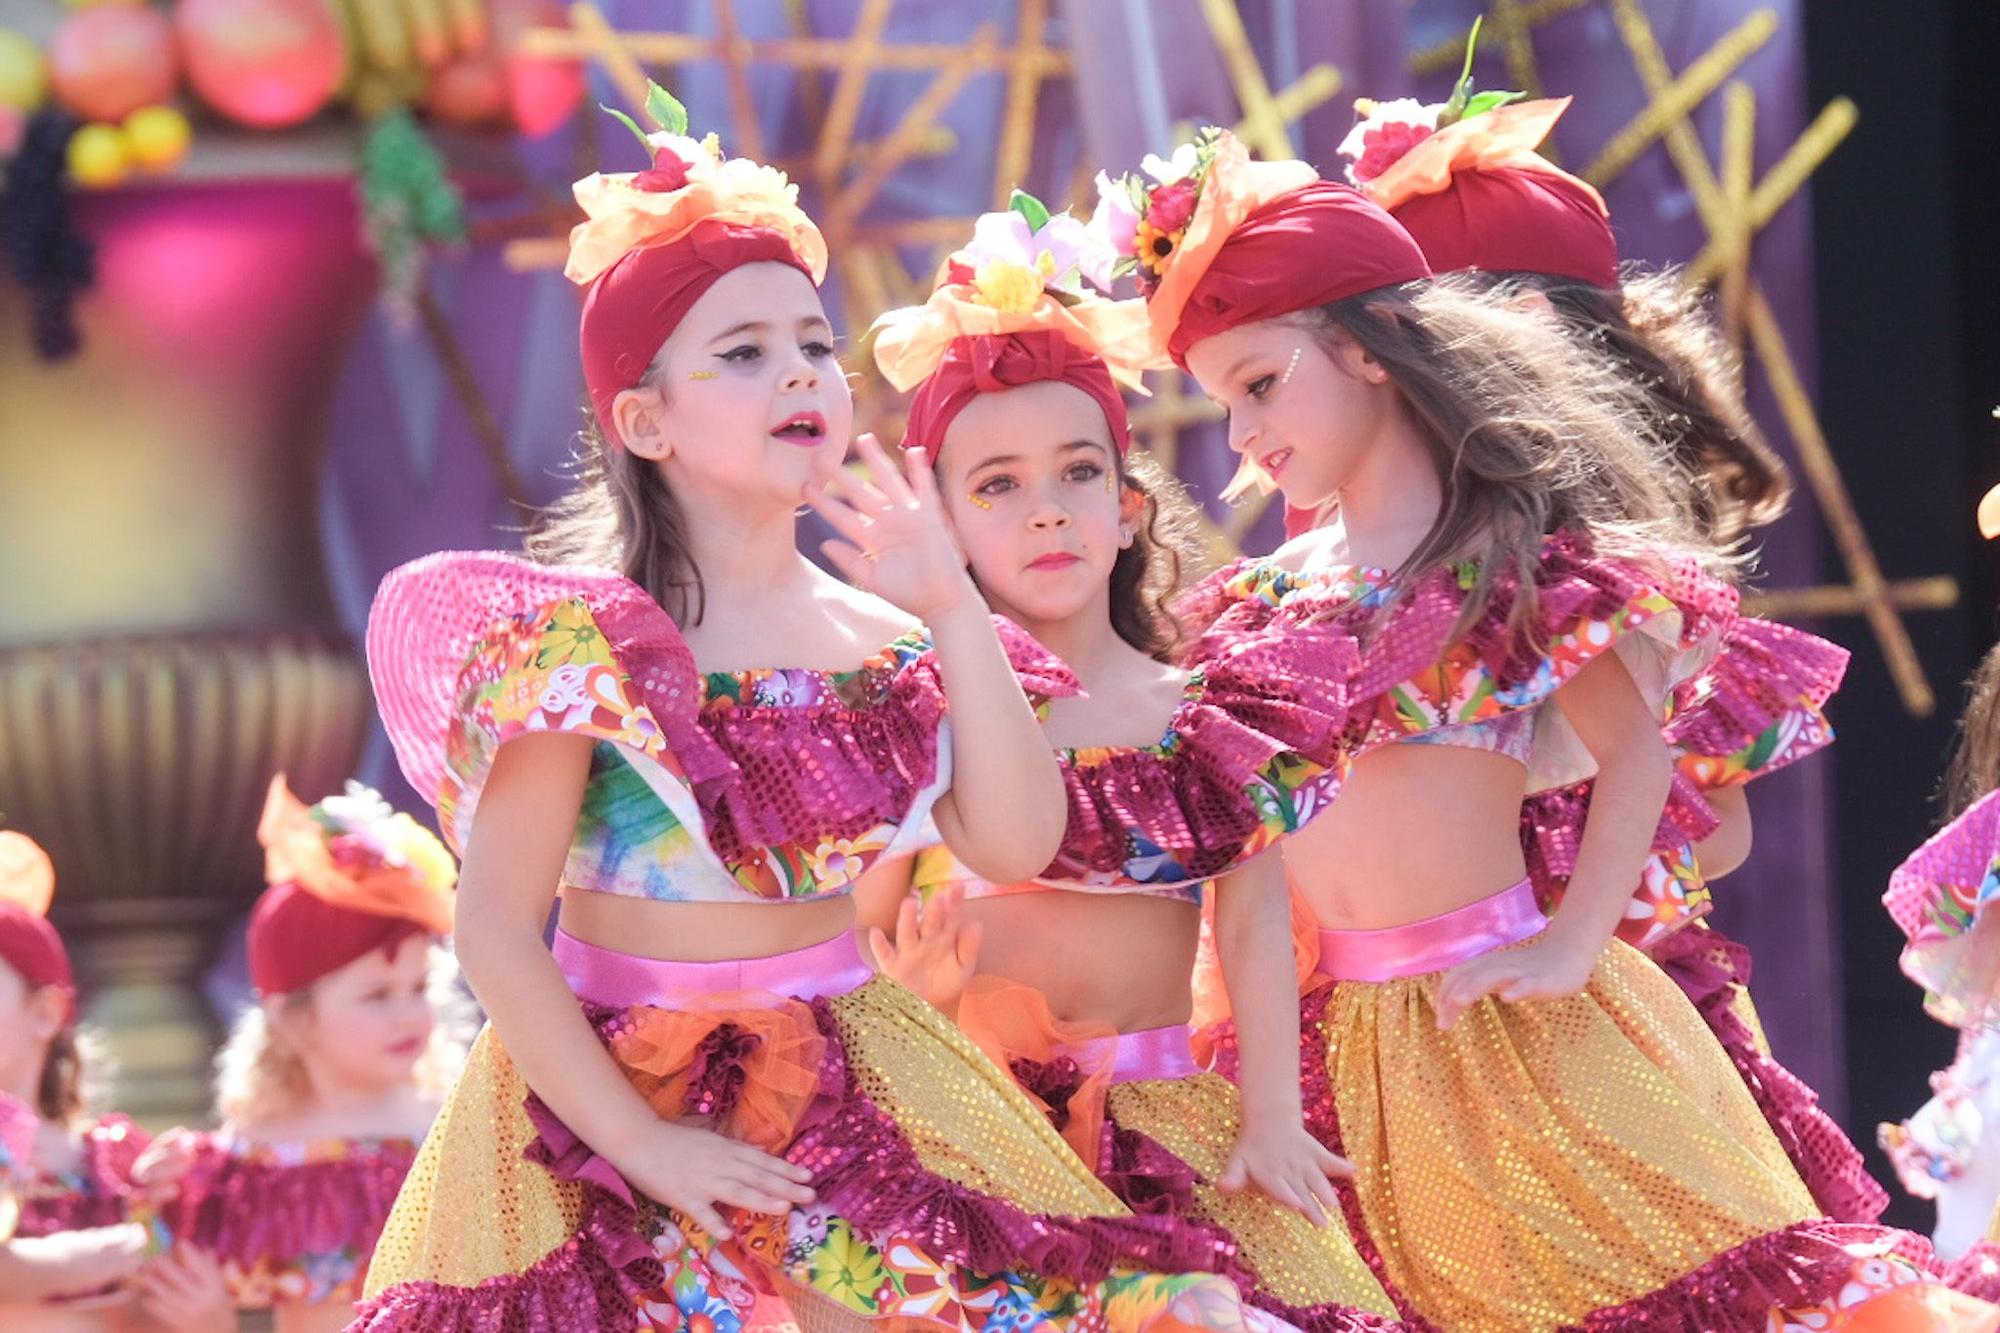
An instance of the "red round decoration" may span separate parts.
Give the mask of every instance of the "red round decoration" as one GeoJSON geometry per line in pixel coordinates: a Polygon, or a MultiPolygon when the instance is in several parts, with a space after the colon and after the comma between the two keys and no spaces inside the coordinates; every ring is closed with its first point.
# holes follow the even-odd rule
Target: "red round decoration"
{"type": "Polygon", "coordinates": [[[257,129],[278,129],[299,125],[323,108],[339,85],[345,62],[345,34],[326,0],[179,0],[176,22],[191,85],[204,103],[223,117],[257,129]]]}
{"type": "Polygon", "coordinates": [[[548,59],[528,56],[519,50],[520,34],[534,26],[557,27],[568,26],[564,8],[557,0],[494,0],[494,23],[497,48],[503,53],[513,125],[519,133],[532,139],[552,132],[573,117],[584,102],[587,78],[583,61],[548,59]]]}
{"type": "Polygon", "coordinates": [[[47,52],[51,83],[56,99],[66,108],[89,122],[119,122],[137,109],[167,101],[173,94],[177,73],[172,29],[163,15],[151,8],[108,5],[81,10],[66,17],[56,30],[47,52]]]}
{"type": "Polygon", "coordinates": [[[511,123],[510,90],[507,67],[491,49],[458,57],[434,71],[420,102],[423,110],[431,116],[452,125],[476,129],[511,123]]]}

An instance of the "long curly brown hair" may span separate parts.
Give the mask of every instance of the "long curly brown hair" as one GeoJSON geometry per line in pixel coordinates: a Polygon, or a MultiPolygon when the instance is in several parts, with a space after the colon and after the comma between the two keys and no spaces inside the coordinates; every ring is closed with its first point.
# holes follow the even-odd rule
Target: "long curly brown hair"
{"type": "Polygon", "coordinates": [[[1533,647],[1538,614],[1534,575],[1545,538],[1560,531],[1575,535],[1596,555],[1656,564],[1669,554],[1692,557],[1712,571],[1727,564],[1721,546],[1692,517],[1673,484],[1674,473],[1661,442],[1635,423],[1643,421],[1638,391],[1608,358],[1582,356],[1563,330],[1489,282],[1455,275],[1362,294],[1286,317],[1308,327],[1332,356],[1343,342],[1356,343],[1384,368],[1428,449],[1443,486],[1443,503],[1429,533],[1391,580],[1399,596],[1414,574],[1462,561],[1473,565],[1460,631],[1482,615],[1499,580],[1511,575],[1521,593],[1510,600],[1507,627],[1518,644],[1533,647]]]}

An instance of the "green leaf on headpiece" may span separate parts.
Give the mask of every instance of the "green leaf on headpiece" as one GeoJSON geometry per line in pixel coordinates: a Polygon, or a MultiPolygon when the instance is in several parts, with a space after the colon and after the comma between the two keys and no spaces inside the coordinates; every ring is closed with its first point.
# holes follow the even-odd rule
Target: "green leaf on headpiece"
{"type": "Polygon", "coordinates": [[[646,112],[660,130],[673,135],[684,136],[688,133],[689,116],[684,105],[659,84],[649,81],[645,107],[646,112]]]}
{"type": "Polygon", "coordinates": [[[1437,118],[1437,128],[1441,129],[1457,122],[1465,116],[1472,89],[1472,70],[1483,20],[1482,15],[1475,18],[1469,34],[1460,76],[1437,118]]]}
{"type": "Polygon", "coordinates": [[[1524,99],[1527,94],[1517,91],[1497,91],[1479,92],[1468,99],[1461,119],[1470,119],[1492,111],[1502,106],[1524,99]]]}
{"type": "Polygon", "coordinates": [[[1036,197],[1017,188],[1011,192],[1008,206],[1010,210],[1020,214],[1028,223],[1031,233],[1040,231],[1050,220],[1050,210],[1036,197]]]}
{"type": "Polygon", "coordinates": [[[599,103],[599,109],[617,120],[631,131],[645,149],[649,164],[652,158],[653,148],[646,134],[631,116],[621,110],[599,103]]]}

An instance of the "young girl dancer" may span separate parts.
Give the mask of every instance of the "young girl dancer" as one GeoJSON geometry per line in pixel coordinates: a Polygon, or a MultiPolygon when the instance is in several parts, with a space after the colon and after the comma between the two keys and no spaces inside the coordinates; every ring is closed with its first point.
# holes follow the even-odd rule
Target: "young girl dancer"
{"type": "Polygon", "coordinates": [[[90,1117],[84,1104],[85,1043],[78,1030],[75,986],[66,947],[46,916],[56,886],[53,867],[45,852],[30,839],[12,830],[0,832],[0,1106],[4,1106],[7,1150],[5,1246],[0,1246],[0,1326],[53,1333],[108,1328],[129,1313],[131,1293],[123,1287],[161,1247],[134,1173],[147,1138],[124,1116],[90,1117]]]}
{"type": "Polygon", "coordinates": [[[1296,1071],[1296,994],[1285,922],[1257,907],[1283,898],[1282,868],[1268,847],[1303,818],[1297,796],[1333,737],[1318,698],[1342,686],[1337,659],[1319,654],[1310,635],[1275,634],[1211,660],[1169,665],[1180,556],[1159,537],[1159,505],[1177,498],[1168,479],[1133,475],[1129,422],[1118,382],[1135,383],[1146,348],[1144,308],[1086,297],[1074,265],[1083,225],[1017,193],[1013,210],[983,216],[926,305],[885,314],[871,335],[876,361],[892,385],[913,392],[904,444],[933,465],[959,548],[984,599],[1076,670],[1085,695],[1051,702],[1044,726],[1063,767],[1070,809],[1060,854],[1033,880],[1005,886],[975,876],[941,848],[919,854],[913,878],[928,900],[921,923],[913,899],[882,914],[901,923],[894,943],[877,927],[874,946],[886,969],[957,1012],[962,1026],[1048,1106],[1079,1153],[1134,1208],[1149,1204],[1221,1224],[1238,1244],[1252,1300],[1304,1328],[1375,1329],[1396,1312],[1348,1239],[1328,1177],[1345,1167],[1303,1132],[1296,1071]],[[1189,1050],[1190,979],[1206,879],[1213,879],[1223,963],[1240,1013],[1245,1094],[1196,1066],[1189,1050]],[[969,940],[953,940],[960,900],[969,940]],[[980,974],[958,995],[974,952],[980,974]]]}
{"type": "Polygon", "coordinates": [[[1906,1190],[1937,1202],[1937,1223],[1932,1237],[1941,1255],[1984,1272],[1995,1298],[2000,1298],[2000,1246],[1982,1244],[2000,1201],[2000,1150],[1993,1126],[2000,1121],[2000,716],[2000,714],[2000,648],[1990,651],[1975,673],[1944,790],[1949,821],[1892,874],[1884,902],[1908,941],[1901,958],[1904,972],[1925,989],[1925,1010],[1961,1032],[1957,1059],[1931,1079],[1935,1096],[1908,1121],[1881,1127],[1882,1141],[1906,1190]]]}
{"type": "MultiPolygon", "coordinates": [[[[678,106],[656,93],[650,171],[581,181],[568,274],[588,286],[579,340],[597,426],[592,474],[540,551],[565,565],[479,552],[436,555],[390,574],[371,613],[368,651],[382,713],[404,770],[464,855],[457,953],[490,1018],[413,1169],[371,1266],[359,1328],[662,1328],[837,1315],[982,1329],[1045,1321],[1057,1327],[1236,1326],[1248,1315],[1219,1267],[1229,1258],[1212,1229],[1129,1213],[1069,1154],[1043,1118],[935,1011],[859,959],[849,894],[873,865],[915,847],[930,816],[965,861],[998,880],[1025,878],[1054,856],[1063,823],[1061,780],[994,626],[953,553],[926,470],[900,471],[864,439],[865,480],[840,473],[853,410],[818,293],[825,244],[780,173],[686,138],[678,106]],[[857,588],[820,574],[795,548],[795,513],[803,497],[841,533],[828,552],[857,588]],[[560,883],[560,923],[551,955],[541,931],[560,883]]],[[[1045,695],[1074,688],[1058,666],[1012,635],[1018,664],[1045,695]]]]}
{"type": "MultiPolygon", "coordinates": [[[[1679,466],[1695,524],[1718,547],[1728,547],[1782,511],[1787,489],[1783,465],[1761,440],[1731,385],[1727,349],[1676,273],[1620,276],[1617,246],[1603,202],[1592,186],[1556,168],[1535,151],[1568,105],[1567,99],[1502,105],[1449,120],[1451,104],[1365,103],[1367,114],[1343,144],[1350,179],[1410,232],[1435,273],[1464,272],[1470,281],[1543,300],[1572,336],[1574,345],[1607,356],[1638,392],[1645,423],[1679,466]]],[[[1771,621],[1743,619],[1733,624],[1717,662],[1686,688],[1666,730],[1678,772],[1640,889],[1619,929],[1620,938],[1648,952],[1683,988],[1722,1042],[1825,1214],[1842,1221],[1874,1221],[1888,1201],[1859,1152],[1805,1084],[1770,1057],[1748,998],[1749,951],[1708,927],[1709,882],[1748,855],[1749,813],[1741,787],[1824,747],[1833,737],[1822,710],[1844,672],[1844,649],[1771,621]]],[[[1534,793],[1523,808],[1523,845],[1544,906],[1554,904],[1572,868],[1589,803],[1589,783],[1534,793]]],[[[1483,105],[1463,88],[1454,100],[1483,105]]]]}
{"type": "Polygon", "coordinates": [[[261,1003],[239,1018],[218,1061],[217,1112],[222,1128],[212,1133],[170,1132],[160,1138],[157,1154],[178,1159],[179,1188],[164,1214],[176,1239],[219,1260],[214,1276],[237,1309],[272,1309],[280,1333],[346,1327],[378,1235],[462,1055],[461,1038],[439,1015],[452,1010],[452,971],[430,945],[451,934],[456,864],[437,838],[359,783],[306,808],[279,777],[272,782],[260,828],[270,886],[253,909],[248,930],[249,972],[261,1003]]]}
{"type": "Polygon", "coordinates": [[[1347,631],[1360,658],[1345,695],[1347,768],[1333,806],[1285,845],[1286,866],[1320,923],[1321,985],[1302,1005],[1308,1124],[1356,1167],[1348,1220],[1406,1310],[1444,1328],[1764,1329],[1787,1318],[1829,1326],[1863,1315],[1909,1327],[1993,1326],[2000,1309],[1952,1310],[1962,1301],[1901,1256],[1926,1249],[1917,1238],[1824,1221],[1727,1060],[1672,983],[1614,936],[1667,796],[1672,767],[1657,711],[1669,691],[1715,651],[1734,611],[1729,589],[1702,571],[1718,558],[1672,498],[1658,460],[1624,423],[1622,387],[1509,301],[1432,283],[1418,246],[1382,209],[1297,162],[1252,163],[1232,135],[1213,130],[1129,194],[1140,220],[1131,247],[1159,347],[1230,412],[1230,443],[1304,509],[1340,502],[1336,518],[1266,560],[1245,560],[1214,575],[1188,607],[1205,652],[1274,627],[1347,631]],[[1516,831],[1526,790],[1595,776],[1592,810],[1562,906],[1548,918],[1536,906],[1516,831]],[[1169,215],[1149,216],[1164,189],[1169,215]]]}

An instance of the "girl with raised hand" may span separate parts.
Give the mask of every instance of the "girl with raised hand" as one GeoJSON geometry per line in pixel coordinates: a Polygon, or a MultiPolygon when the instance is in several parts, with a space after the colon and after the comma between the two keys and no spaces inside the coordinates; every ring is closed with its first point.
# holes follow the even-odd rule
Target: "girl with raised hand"
{"type": "Polygon", "coordinates": [[[1209,131],[1122,193],[1132,226],[1113,235],[1139,274],[1159,352],[1187,369],[1230,415],[1230,445],[1301,508],[1338,514],[1274,554],[1221,569],[1183,606],[1202,654],[1274,628],[1346,636],[1358,664],[1325,706],[1343,711],[1343,757],[1322,795],[1333,804],[1283,846],[1287,870],[1318,922],[1321,983],[1301,1003],[1306,1120],[1326,1146],[1354,1162],[1349,1224],[1405,1312],[1440,1327],[1764,1330],[1776,1326],[1993,1327],[2000,1312],[1953,1293],[1918,1264],[1920,1238],[1823,1219],[1736,1073],[1677,988],[1638,952],[1614,940],[1673,780],[1660,714],[1668,694],[1711,659],[1736,612],[1733,591],[1714,576],[1723,558],[1672,493],[1662,452],[1630,426],[1629,387],[1508,297],[1433,280],[1417,243],[1381,208],[1297,162],[1254,163],[1227,132],[1209,131]],[[1587,778],[1596,788],[1567,892],[1552,916],[1537,906],[1517,831],[1526,792],[1587,778]]]}
{"type": "Polygon", "coordinates": [[[1228,1253],[1212,1229],[1127,1211],[946,1018],[860,960],[851,892],[882,861],[918,847],[933,822],[966,863],[1001,881],[1032,875],[1055,854],[1063,823],[1063,786],[1015,670],[1043,694],[1073,689],[1069,675],[1016,631],[999,632],[955,556],[928,469],[898,467],[864,437],[865,477],[842,474],[853,408],[818,291],[826,246],[781,173],[685,137],[685,113],[656,91],[649,171],[582,180],[568,274],[587,287],[579,339],[595,422],[586,481],[526,559],[491,552],[434,555],[391,573],[372,610],[367,647],[378,700],[401,765],[463,857],[456,951],[489,1020],[413,1169],[376,1252],[358,1328],[680,1328],[842,1317],[961,1328],[1235,1327],[1254,1317],[1224,1276],[1228,1253]],[[796,515],[804,499],[842,534],[828,552],[858,587],[827,577],[796,551],[796,515]],[[559,897],[553,947],[541,934],[559,897]]]}
{"type": "Polygon", "coordinates": [[[1170,479],[1135,457],[1120,382],[1136,384],[1147,346],[1143,307],[1086,296],[1076,266],[1084,226],[1017,192],[1012,210],[983,216],[925,305],[884,314],[870,336],[876,361],[891,384],[913,392],[904,447],[932,467],[963,560],[986,602],[1055,652],[1078,674],[1084,694],[1050,702],[1043,727],[1062,768],[1069,808],[1059,853],[1034,876],[1008,885],[977,875],[940,847],[915,858],[923,911],[895,885],[874,914],[874,949],[886,968],[958,1015],[962,1027],[1015,1073],[1099,1175],[1127,1201],[1220,1224],[1241,1253],[1238,1281],[1254,1303],[1305,1328],[1386,1328],[1396,1311],[1351,1244],[1329,1179],[1347,1167],[1304,1132],[1296,1071],[1296,997],[1285,917],[1261,909],[1286,895],[1275,842],[1307,817],[1298,797],[1336,741],[1320,699],[1344,685],[1340,661],[1307,635],[1277,632],[1209,659],[1171,660],[1178,628],[1167,606],[1181,586],[1188,504],[1170,479]],[[1223,964],[1240,1020],[1244,1092],[1196,1066],[1189,1046],[1190,974],[1211,881],[1223,964]]]}

